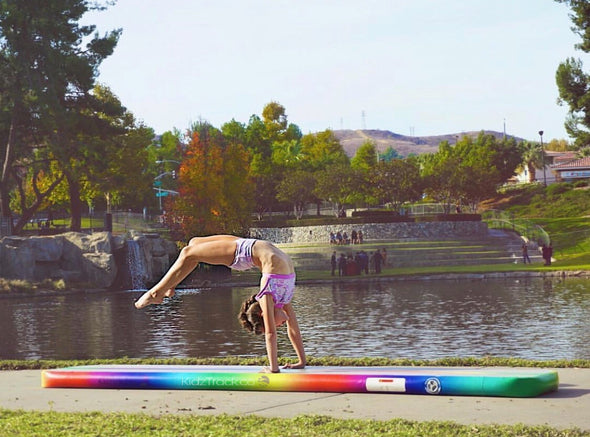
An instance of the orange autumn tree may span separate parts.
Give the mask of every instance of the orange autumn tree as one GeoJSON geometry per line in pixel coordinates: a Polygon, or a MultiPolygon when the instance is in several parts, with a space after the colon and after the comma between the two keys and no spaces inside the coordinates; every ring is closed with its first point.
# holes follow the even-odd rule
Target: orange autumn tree
{"type": "Polygon", "coordinates": [[[202,236],[223,233],[243,235],[247,230],[251,220],[253,204],[253,188],[248,178],[249,170],[249,156],[242,144],[226,140],[219,130],[206,123],[201,122],[190,129],[189,136],[190,140],[187,146],[184,158],[179,170],[179,195],[170,200],[168,204],[169,211],[166,218],[170,225],[181,233],[186,241],[194,236],[202,236]]]}

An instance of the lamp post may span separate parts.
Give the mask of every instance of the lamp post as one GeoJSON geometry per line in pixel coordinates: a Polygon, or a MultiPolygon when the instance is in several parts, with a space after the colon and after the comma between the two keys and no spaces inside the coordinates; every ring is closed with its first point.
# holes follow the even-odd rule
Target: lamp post
{"type": "Polygon", "coordinates": [[[541,130],[537,133],[539,133],[541,141],[542,154],[543,170],[543,176],[544,184],[545,188],[547,186],[546,175],[545,153],[545,151],[543,143],[543,133],[545,133],[541,130]]]}
{"type": "Polygon", "coordinates": [[[167,195],[168,190],[163,190],[161,187],[161,181],[159,181],[163,176],[168,175],[172,175],[176,172],[174,172],[167,171],[160,174],[154,178],[154,183],[157,187],[157,196],[159,199],[159,208],[161,213],[162,211],[162,196],[167,195]]]}

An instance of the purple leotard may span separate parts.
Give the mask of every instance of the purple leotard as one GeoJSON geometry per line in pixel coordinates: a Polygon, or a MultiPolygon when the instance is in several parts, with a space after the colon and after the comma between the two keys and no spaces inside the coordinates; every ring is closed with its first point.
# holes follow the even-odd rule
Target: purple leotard
{"type": "Polygon", "coordinates": [[[294,294],[296,274],[295,273],[289,274],[281,274],[263,273],[261,281],[264,285],[255,297],[257,301],[265,295],[271,295],[274,301],[275,307],[281,308],[286,304],[290,303],[294,294]]]}
{"type": "Polygon", "coordinates": [[[235,257],[233,263],[229,267],[232,269],[241,271],[242,270],[247,270],[256,267],[253,261],[252,256],[252,248],[257,240],[255,239],[248,239],[240,238],[236,240],[236,246],[235,257]]]}

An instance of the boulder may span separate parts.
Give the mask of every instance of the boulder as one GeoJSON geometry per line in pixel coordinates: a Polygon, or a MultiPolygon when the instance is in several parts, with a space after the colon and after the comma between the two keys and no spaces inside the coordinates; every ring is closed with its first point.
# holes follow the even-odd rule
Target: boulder
{"type": "MultiPolygon", "coordinates": [[[[51,236],[20,237],[12,236],[0,239],[0,277],[11,279],[20,279],[34,281],[41,281],[45,279],[64,279],[67,284],[80,283],[97,288],[109,288],[117,285],[118,273],[130,269],[124,257],[116,256],[115,252],[121,254],[128,244],[129,236],[112,236],[108,231],[91,234],[68,232],[63,234],[51,236]]],[[[167,270],[178,254],[178,249],[174,243],[162,239],[156,234],[147,234],[133,233],[131,240],[137,243],[142,266],[141,276],[147,284],[157,282],[167,270]]]]}
{"type": "Polygon", "coordinates": [[[1,240],[0,261],[0,274],[7,279],[13,279],[34,280],[34,275],[35,267],[33,246],[29,238],[18,237],[5,237],[1,240]]]}
{"type": "Polygon", "coordinates": [[[102,253],[87,253],[82,255],[83,259],[83,271],[85,280],[95,288],[109,288],[114,282],[117,271],[117,267],[112,254],[102,253]]]}
{"type": "Polygon", "coordinates": [[[84,253],[112,253],[111,234],[108,232],[97,232],[92,234],[88,234],[73,232],[66,232],[68,233],[62,234],[65,239],[84,253]]]}
{"type": "Polygon", "coordinates": [[[34,260],[40,262],[58,262],[62,255],[64,240],[63,236],[56,236],[54,237],[31,237],[30,241],[32,245],[34,253],[34,260]]]}

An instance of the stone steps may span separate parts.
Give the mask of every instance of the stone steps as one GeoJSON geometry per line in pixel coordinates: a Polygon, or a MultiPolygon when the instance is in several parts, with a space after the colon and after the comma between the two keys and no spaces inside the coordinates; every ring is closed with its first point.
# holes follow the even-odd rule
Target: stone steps
{"type": "MultiPolygon", "coordinates": [[[[325,245],[321,246],[289,245],[281,246],[292,258],[296,268],[308,270],[326,270],[330,268],[330,259],[332,252],[336,251],[338,257],[342,253],[355,255],[357,251],[365,250],[370,256],[375,250],[385,248],[387,255],[387,267],[410,267],[491,264],[522,263],[521,252],[522,240],[516,234],[494,231],[490,231],[487,238],[459,240],[444,240],[426,241],[422,240],[374,241],[368,241],[360,245],[325,245]]],[[[539,252],[533,248],[529,248],[529,255],[533,263],[539,263],[543,262],[539,252]]]]}

